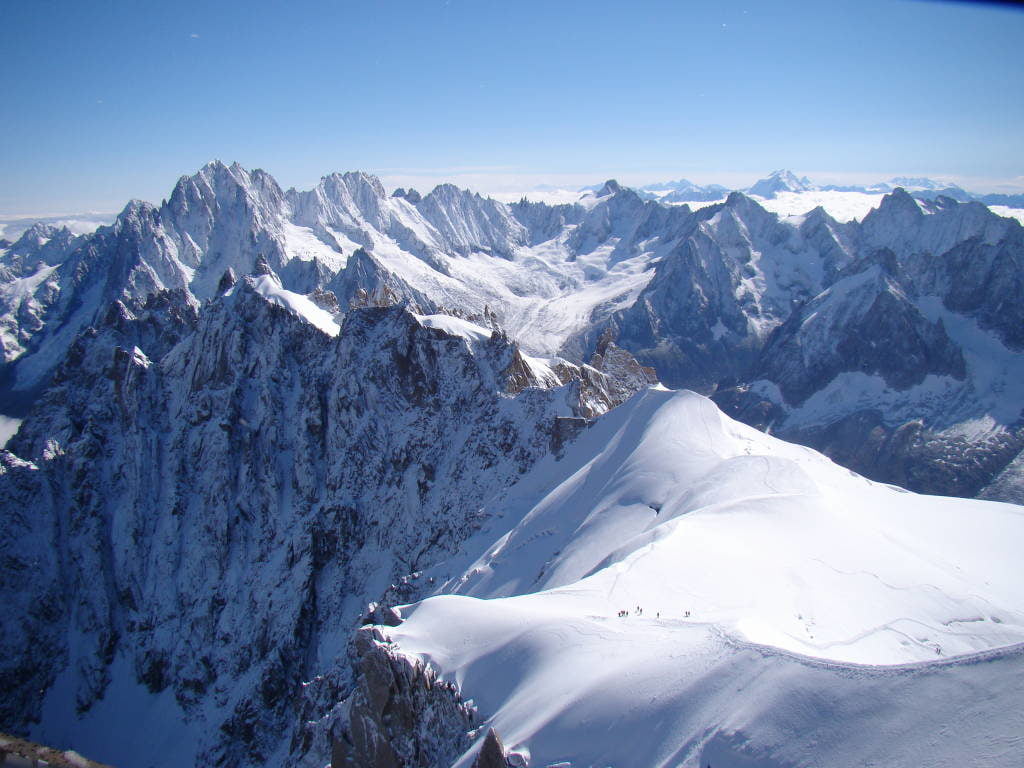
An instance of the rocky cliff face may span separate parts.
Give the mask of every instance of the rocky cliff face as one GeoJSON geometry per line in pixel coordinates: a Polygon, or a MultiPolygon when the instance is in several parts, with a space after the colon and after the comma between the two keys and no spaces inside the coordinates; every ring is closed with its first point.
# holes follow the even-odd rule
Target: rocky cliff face
{"type": "MultiPolygon", "coordinates": [[[[60,676],[73,698],[46,704],[63,719],[88,721],[89,712],[122,674],[154,694],[170,691],[183,718],[205,720],[208,736],[196,755],[201,764],[254,764],[287,754],[299,713],[312,696],[339,697],[350,683],[336,667],[350,628],[367,601],[456,548],[476,526],[482,502],[524,472],[555,443],[559,420],[581,414],[580,385],[536,380],[515,346],[500,331],[474,340],[423,325],[403,306],[352,308],[334,338],[259,294],[254,279],[243,279],[200,309],[181,292],[156,294],[144,302],[114,303],[99,325],[81,335],[2,460],[4,618],[0,678],[7,691],[0,715],[6,726],[22,730],[41,719],[46,692],[60,676]],[[322,675],[311,691],[300,684],[322,675]]],[[[609,407],[648,382],[626,378],[613,386],[610,368],[593,374],[609,407]]],[[[620,352],[618,366],[634,371],[620,352]]]]}
{"type": "Polygon", "coordinates": [[[770,333],[790,316],[794,309],[822,291],[830,274],[843,267],[851,258],[848,245],[838,233],[841,227],[830,228],[820,213],[797,228],[783,223],[745,196],[734,192],[724,204],[699,211],[678,245],[656,264],[652,278],[633,305],[617,313],[611,322],[619,331],[619,343],[634,352],[642,362],[653,365],[670,385],[713,391],[721,381],[745,376],[770,333]]]}
{"type": "Polygon", "coordinates": [[[375,627],[366,627],[354,633],[352,655],[356,680],[354,690],[336,709],[330,726],[331,768],[428,768],[452,764],[471,744],[469,733],[473,727],[477,712],[462,700],[457,688],[451,683],[438,680],[432,668],[414,662],[390,649],[385,636],[375,627]]]}
{"type": "Polygon", "coordinates": [[[506,750],[496,729],[479,725],[479,716],[472,702],[464,701],[457,685],[439,678],[434,668],[405,656],[383,629],[401,624],[401,618],[394,609],[377,609],[353,635],[349,653],[355,681],[352,693],[319,722],[308,724],[312,739],[328,739],[331,745],[331,768],[432,768],[450,765],[467,755],[472,757],[472,768],[525,768],[527,760],[522,754],[506,750]]]}
{"type": "MultiPolygon", "coordinates": [[[[1024,392],[1018,382],[1024,368],[1015,313],[1007,297],[1020,290],[1021,227],[1015,222],[995,216],[978,203],[961,205],[947,199],[924,204],[897,189],[850,234],[858,256],[836,272],[822,293],[799,305],[767,339],[740,386],[721,388],[715,399],[732,414],[786,438],[808,444],[867,476],[924,492],[969,496],[980,494],[1024,447],[1024,392]]],[[[1012,499],[1016,474],[1008,473],[998,487],[1012,499]]]]}

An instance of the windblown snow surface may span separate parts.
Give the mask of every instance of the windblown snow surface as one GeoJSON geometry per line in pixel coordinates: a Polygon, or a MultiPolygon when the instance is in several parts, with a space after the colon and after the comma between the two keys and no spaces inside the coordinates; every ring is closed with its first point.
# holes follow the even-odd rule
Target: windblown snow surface
{"type": "MultiPolygon", "coordinates": [[[[557,459],[549,457],[502,497],[489,524],[464,547],[465,558],[428,573],[442,584],[435,596],[401,609],[403,624],[382,628],[402,653],[428,662],[476,703],[482,718],[533,766],[713,766],[717,768],[774,768],[782,766],[1018,766],[1024,742],[1024,590],[1019,554],[1024,550],[1024,508],[1000,503],[918,495],[866,480],[809,449],[791,445],[733,421],[702,395],[651,388],[595,422],[557,459]]],[[[479,742],[455,764],[471,766],[479,742]]]]}

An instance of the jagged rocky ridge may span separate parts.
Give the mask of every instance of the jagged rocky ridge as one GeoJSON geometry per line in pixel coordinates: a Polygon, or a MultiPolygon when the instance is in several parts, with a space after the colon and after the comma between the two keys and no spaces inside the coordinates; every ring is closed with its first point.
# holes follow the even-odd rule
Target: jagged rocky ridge
{"type": "Polygon", "coordinates": [[[363,768],[367,766],[402,766],[421,768],[452,764],[472,743],[470,735],[477,715],[474,709],[464,701],[453,683],[439,680],[431,667],[410,661],[395,650],[377,628],[368,626],[354,633],[351,656],[355,668],[356,680],[353,692],[328,715],[332,768],[363,768]]]}
{"type": "Polygon", "coordinates": [[[1021,226],[976,203],[919,202],[897,189],[863,222],[838,223],[820,209],[782,221],[739,192],[698,212],[645,199],[611,181],[571,206],[524,202],[508,206],[444,184],[423,197],[414,191],[388,197],[377,179],[362,173],[332,174],[311,191],[282,190],[267,173],[214,163],[180,182],[161,207],[133,201],[113,225],[85,238],[37,227],[6,250],[0,260],[6,282],[0,290],[0,321],[6,363],[0,376],[8,410],[26,411],[79,335],[118,299],[141,300],[159,290],[180,290],[197,303],[213,297],[224,272],[274,274],[285,290],[309,296],[336,313],[354,304],[407,302],[415,312],[450,311],[505,329],[530,355],[585,360],[606,331],[670,385],[712,393],[734,416],[821,449],[869,476],[936,493],[1014,495],[1017,476],[1001,474],[1021,450],[1022,244],[1021,226]]]}
{"type": "MultiPolygon", "coordinates": [[[[201,305],[185,287],[115,302],[78,336],[0,462],[4,620],[0,629],[0,687],[8,692],[0,706],[0,719],[10,730],[39,732],[54,741],[84,737],[74,729],[108,698],[162,696],[183,721],[151,724],[170,733],[190,722],[198,735],[181,752],[165,756],[166,764],[241,765],[298,761],[312,745],[301,723],[328,708],[350,688],[344,653],[348,633],[368,601],[399,581],[414,595],[417,584],[402,579],[451,552],[478,526],[482,503],[563,442],[590,416],[603,412],[649,382],[649,374],[607,339],[592,367],[562,363],[554,370],[521,353],[502,331],[487,331],[455,316],[417,316],[405,305],[351,307],[332,336],[279,303],[294,299],[269,275],[236,279],[226,273],[219,294],[201,305]],[[477,335],[461,335],[430,325],[432,320],[477,328],[477,335]]],[[[107,742],[92,745],[114,763],[139,759],[107,742]]]]}

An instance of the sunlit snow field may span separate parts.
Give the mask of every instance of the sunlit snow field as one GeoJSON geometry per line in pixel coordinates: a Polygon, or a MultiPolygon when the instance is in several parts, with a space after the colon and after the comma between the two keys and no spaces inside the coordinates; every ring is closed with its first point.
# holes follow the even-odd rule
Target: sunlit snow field
{"type": "MultiPolygon", "coordinates": [[[[494,523],[465,546],[467,558],[429,573],[443,585],[438,596],[402,609],[404,624],[386,630],[401,651],[429,662],[470,696],[510,745],[546,765],[562,759],[574,765],[723,765],[728,766],[863,765],[866,756],[910,767],[917,750],[928,750],[928,723],[966,720],[956,749],[929,765],[959,765],[994,759],[1014,747],[1024,707],[1024,592],[1017,563],[1024,544],[1024,508],[999,503],[924,496],[868,481],[809,449],[785,443],[725,417],[709,400],[693,393],[651,389],[605,416],[575,442],[561,460],[547,459],[497,503],[494,523]],[[960,713],[958,703],[970,700],[971,711],[960,713]]],[[[458,765],[470,766],[472,751],[458,765]]]]}

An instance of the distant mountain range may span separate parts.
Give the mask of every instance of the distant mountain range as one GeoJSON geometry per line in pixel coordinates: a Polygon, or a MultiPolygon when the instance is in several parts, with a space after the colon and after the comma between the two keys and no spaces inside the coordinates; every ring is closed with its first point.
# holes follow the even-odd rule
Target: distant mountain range
{"type": "MultiPolygon", "coordinates": [[[[750,195],[765,199],[773,199],[780,193],[798,193],[818,191],[850,192],[874,195],[889,193],[898,188],[904,189],[915,198],[933,200],[941,196],[948,197],[961,202],[976,201],[991,205],[1000,205],[1010,207],[1024,207],[1024,194],[980,193],[971,193],[957,186],[923,177],[894,177],[888,181],[869,185],[817,185],[806,177],[799,177],[791,171],[783,169],[775,171],[746,188],[738,190],[750,195]]],[[[716,184],[700,185],[685,179],[649,184],[638,188],[637,192],[645,199],[659,200],[666,203],[701,202],[723,200],[732,189],[716,184]]],[[[587,187],[583,190],[593,190],[599,187],[587,187]]]]}

